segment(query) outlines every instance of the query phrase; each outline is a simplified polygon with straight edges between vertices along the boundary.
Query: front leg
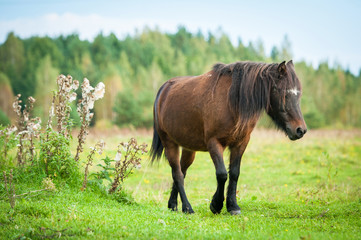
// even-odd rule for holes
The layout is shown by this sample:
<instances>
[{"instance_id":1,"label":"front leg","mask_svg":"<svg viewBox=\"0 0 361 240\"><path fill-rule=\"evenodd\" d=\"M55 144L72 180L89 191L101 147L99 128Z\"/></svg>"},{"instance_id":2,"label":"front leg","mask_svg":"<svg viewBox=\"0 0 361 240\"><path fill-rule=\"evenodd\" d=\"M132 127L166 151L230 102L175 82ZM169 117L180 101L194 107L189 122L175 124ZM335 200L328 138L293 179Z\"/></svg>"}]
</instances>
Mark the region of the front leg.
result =
<instances>
[{"instance_id":1,"label":"front leg","mask_svg":"<svg viewBox=\"0 0 361 240\"><path fill-rule=\"evenodd\" d=\"M225 183L227 179L227 171L225 167L223 159L223 155L224 147L215 139L212 140L208 142L208 150L210 154L216 169L217 187L217 189L212 199L210 206L211 211L215 214L220 213L222 208L223 208L224 194L224 189Z\"/></svg>"},{"instance_id":2,"label":"front leg","mask_svg":"<svg viewBox=\"0 0 361 240\"><path fill-rule=\"evenodd\" d=\"M245 150L249 139L247 139L246 143L242 145L239 147L230 147L230 152L231 152L230 156L229 175L229 183L227 193L227 202L226 200L227 211L232 215L236 215L241 214L241 210L237 203L236 195L237 187L237 183L240 171L241 159L243 154Z\"/></svg>"}]
</instances>

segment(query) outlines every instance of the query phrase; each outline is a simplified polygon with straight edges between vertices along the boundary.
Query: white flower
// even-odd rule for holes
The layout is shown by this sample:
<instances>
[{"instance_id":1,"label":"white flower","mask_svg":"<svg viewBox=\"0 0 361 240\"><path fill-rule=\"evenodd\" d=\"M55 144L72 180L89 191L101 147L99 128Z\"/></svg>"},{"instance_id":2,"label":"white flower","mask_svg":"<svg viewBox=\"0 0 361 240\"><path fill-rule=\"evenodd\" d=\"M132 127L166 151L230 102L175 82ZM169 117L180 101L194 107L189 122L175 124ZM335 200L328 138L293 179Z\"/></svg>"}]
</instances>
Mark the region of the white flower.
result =
<instances>
[{"instance_id":1,"label":"white flower","mask_svg":"<svg viewBox=\"0 0 361 240\"><path fill-rule=\"evenodd\" d=\"M17 127L16 126L12 126L14 127L9 128L7 134L8 135L12 134L13 132L17 131Z\"/></svg>"},{"instance_id":2,"label":"white flower","mask_svg":"<svg viewBox=\"0 0 361 240\"><path fill-rule=\"evenodd\" d=\"M69 82L66 82L64 88L65 91L69 93L72 89L72 84L71 86Z\"/></svg>"},{"instance_id":3,"label":"white flower","mask_svg":"<svg viewBox=\"0 0 361 240\"><path fill-rule=\"evenodd\" d=\"M18 135L23 135L28 133L28 131L26 130L19 132Z\"/></svg>"},{"instance_id":4,"label":"white flower","mask_svg":"<svg viewBox=\"0 0 361 240\"><path fill-rule=\"evenodd\" d=\"M91 93L89 92L95 89L91 86L90 85L89 80L86 78L84 78L82 86L83 91L86 93Z\"/></svg>"},{"instance_id":5,"label":"white flower","mask_svg":"<svg viewBox=\"0 0 361 240\"><path fill-rule=\"evenodd\" d=\"M122 156L121 152L117 152L117 153L114 160L116 161L120 161Z\"/></svg>"},{"instance_id":6,"label":"white flower","mask_svg":"<svg viewBox=\"0 0 361 240\"><path fill-rule=\"evenodd\" d=\"M101 155L103 151L104 146L105 148L105 143L103 139L101 139L98 144L99 148L98 150L98 154Z\"/></svg>"},{"instance_id":7,"label":"white flower","mask_svg":"<svg viewBox=\"0 0 361 240\"><path fill-rule=\"evenodd\" d=\"M30 122L28 123L26 128L28 133L32 134L34 131L33 126L34 128L34 123Z\"/></svg>"},{"instance_id":8,"label":"white flower","mask_svg":"<svg viewBox=\"0 0 361 240\"><path fill-rule=\"evenodd\" d=\"M75 100L76 100L77 95L74 91L70 96L69 101L70 102L74 101Z\"/></svg>"},{"instance_id":9,"label":"white flower","mask_svg":"<svg viewBox=\"0 0 361 240\"><path fill-rule=\"evenodd\" d=\"M67 81L71 83L73 79L74 78L70 75L67 75Z\"/></svg>"},{"instance_id":10,"label":"white flower","mask_svg":"<svg viewBox=\"0 0 361 240\"><path fill-rule=\"evenodd\" d=\"M31 95L28 99L28 100L31 104L35 102L36 101Z\"/></svg>"},{"instance_id":11,"label":"white flower","mask_svg":"<svg viewBox=\"0 0 361 240\"><path fill-rule=\"evenodd\" d=\"M86 121L90 121L93 117L94 113L88 113L85 117Z\"/></svg>"},{"instance_id":12,"label":"white flower","mask_svg":"<svg viewBox=\"0 0 361 240\"><path fill-rule=\"evenodd\" d=\"M41 126L40 124L41 122L40 120L39 122L33 125L32 127L33 131L35 131L40 130Z\"/></svg>"},{"instance_id":13,"label":"white flower","mask_svg":"<svg viewBox=\"0 0 361 240\"><path fill-rule=\"evenodd\" d=\"M73 89L76 90L78 89L79 85L79 81L75 80L74 79L72 86Z\"/></svg>"},{"instance_id":14,"label":"white flower","mask_svg":"<svg viewBox=\"0 0 361 240\"><path fill-rule=\"evenodd\" d=\"M65 79L65 76L62 74L58 76L57 80L57 84L60 86L61 86Z\"/></svg>"},{"instance_id":15,"label":"white flower","mask_svg":"<svg viewBox=\"0 0 361 240\"><path fill-rule=\"evenodd\" d=\"M94 107L94 103L95 99L94 98L90 98L88 102L88 109L93 109Z\"/></svg>"},{"instance_id":16,"label":"white flower","mask_svg":"<svg viewBox=\"0 0 361 240\"><path fill-rule=\"evenodd\" d=\"M49 116L50 118L54 116L54 105L52 105L49 111Z\"/></svg>"},{"instance_id":17,"label":"white flower","mask_svg":"<svg viewBox=\"0 0 361 240\"><path fill-rule=\"evenodd\" d=\"M122 144L124 152L125 150L126 152L129 145L128 142L124 142L126 143Z\"/></svg>"},{"instance_id":18,"label":"white flower","mask_svg":"<svg viewBox=\"0 0 361 240\"><path fill-rule=\"evenodd\" d=\"M97 100L103 98L105 91L105 86L103 82L101 82L96 85L98 86L96 86L94 91L93 94L94 99Z\"/></svg>"}]
</instances>

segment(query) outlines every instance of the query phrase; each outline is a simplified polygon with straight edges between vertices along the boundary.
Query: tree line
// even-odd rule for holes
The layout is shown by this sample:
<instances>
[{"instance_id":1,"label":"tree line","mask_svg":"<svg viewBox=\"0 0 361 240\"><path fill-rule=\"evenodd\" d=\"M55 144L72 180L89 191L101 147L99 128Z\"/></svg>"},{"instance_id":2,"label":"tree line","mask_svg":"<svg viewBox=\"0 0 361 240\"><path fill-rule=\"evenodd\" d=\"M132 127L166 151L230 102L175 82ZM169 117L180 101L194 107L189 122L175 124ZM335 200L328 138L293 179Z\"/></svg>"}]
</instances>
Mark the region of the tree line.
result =
<instances>
[{"instance_id":1,"label":"tree line","mask_svg":"<svg viewBox=\"0 0 361 240\"><path fill-rule=\"evenodd\" d=\"M290 42L286 35L280 46L274 46L269 54L265 52L262 40L245 44L240 39L236 46L232 44L228 36L221 31L205 35L201 33L191 33L184 27L179 27L176 33L164 33L156 29L145 28L121 39L112 34L106 36L101 33L92 41L82 40L75 34L53 38L36 36L21 40L15 33L9 33L6 40L0 47L0 124L9 123L14 117L12 105L15 95L20 93L23 100L32 95L36 100L34 111L36 115L45 118L49 110L52 94L56 87L56 79L59 74L70 74L76 79L88 78L93 86L102 81L106 87L105 98L95 104L95 117L92 123L103 128L115 124L124 127L151 127L153 119L152 113L153 103L156 93L161 84L172 77L186 75L198 75L210 70L213 64L219 62L228 63L246 60L268 62L281 62L292 58ZM330 67L327 62L323 62L316 68L305 62L295 62L296 71L303 85L303 94L301 106L306 122L310 128L331 127L361 127L361 71L357 76L339 66ZM268 126L267 121L260 121L264 126ZM77 123L76 114L71 114ZM76 109L74 102L74 113Z\"/></svg>"}]
</instances>

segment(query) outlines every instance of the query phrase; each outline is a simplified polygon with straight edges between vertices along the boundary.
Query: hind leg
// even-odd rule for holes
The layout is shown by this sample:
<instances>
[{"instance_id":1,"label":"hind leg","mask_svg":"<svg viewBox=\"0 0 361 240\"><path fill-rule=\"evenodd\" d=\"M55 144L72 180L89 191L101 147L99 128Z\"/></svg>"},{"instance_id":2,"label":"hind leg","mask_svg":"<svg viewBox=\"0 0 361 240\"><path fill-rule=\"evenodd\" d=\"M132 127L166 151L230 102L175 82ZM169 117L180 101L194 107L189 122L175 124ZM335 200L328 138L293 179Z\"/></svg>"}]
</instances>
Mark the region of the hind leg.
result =
<instances>
[{"instance_id":1,"label":"hind leg","mask_svg":"<svg viewBox=\"0 0 361 240\"><path fill-rule=\"evenodd\" d=\"M165 148L165 153L170 165L172 169L172 175L174 183L175 189L179 192L182 203L182 211L186 213L194 213L194 212L187 198L184 187L184 175L181 169L181 165L179 159L179 146L174 143L170 142L168 142Z\"/></svg>"},{"instance_id":2,"label":"hind leg","mask_svg":"<svg viewBox=\"0 0 361 240\"><path fill-rule=\"evenodd\" d=\"M184 178L185 178L187 170L192 163L193 163L195 156L195 152L189 151L185 149L183 149L182 152L180 164L181 166L181 170L183 174ZM168 208L174 211L177 211L177 205L178 191L174 181L172 188L171 194L168 203Z\"/></svg>"}]
</instances>

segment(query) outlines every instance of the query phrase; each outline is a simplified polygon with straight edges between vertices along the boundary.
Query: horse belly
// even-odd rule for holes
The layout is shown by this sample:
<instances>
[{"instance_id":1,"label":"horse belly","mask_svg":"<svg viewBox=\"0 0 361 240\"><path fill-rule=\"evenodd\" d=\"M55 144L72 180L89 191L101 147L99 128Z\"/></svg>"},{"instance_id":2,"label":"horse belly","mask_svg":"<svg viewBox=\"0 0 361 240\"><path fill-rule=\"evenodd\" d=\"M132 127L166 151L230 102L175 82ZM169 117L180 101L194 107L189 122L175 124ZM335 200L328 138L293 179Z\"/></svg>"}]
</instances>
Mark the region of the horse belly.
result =
<instances>
[{"instance_id":1,"label":"horse belly","mask_svg":"<svg viewBox=\"0 0 361 240\"><path fill-rule=\"evenodd\" d=\"M170 111L166 111L164 115L163 124L163 130L166 134L168 138L177 144L187 149L194 151L207 151L207 148L204 137L204 130L202 123L196 115L198 115L189 111L177 111L173 107Z\"/></svg>"},{"instance_id":2,"label":"horse belly","mask_svg":"<svg viewBox=\"0 0 361 240\"><path fill-rule=\"evenodd\" d=\"M196 151L207 151L207 147L205 142L204 139L204 135L202 132L198 132L194 130L191 129L193 128L188 129L184 129L182 133L177 133L173 136L171 136L174 141L179 145L189 150Z\"/></svg>"},{"instance_id":3,"label":"horse belly","mask_svg":"<svg viewBox=\"0 0 361 240\"><path fill-rule=\"evenodd\" d=\"M194 151L206 151L207 149L204 137L204 121L202 115L202 107L199 97L195 94L189 94L190 91L171 91L163 103L160 107L160 127L162 131L166 133L168 139L185 148Z\"/></svg>"}]
</instances>

